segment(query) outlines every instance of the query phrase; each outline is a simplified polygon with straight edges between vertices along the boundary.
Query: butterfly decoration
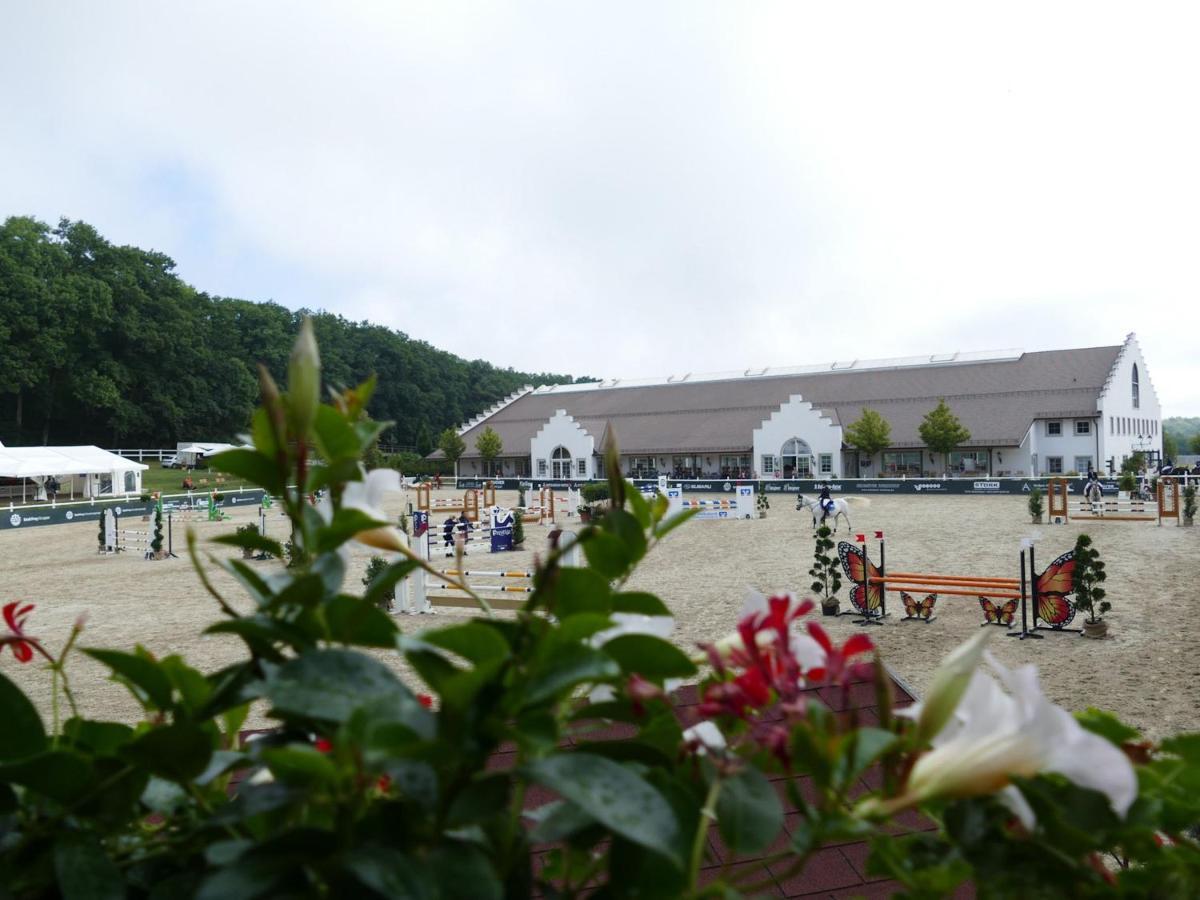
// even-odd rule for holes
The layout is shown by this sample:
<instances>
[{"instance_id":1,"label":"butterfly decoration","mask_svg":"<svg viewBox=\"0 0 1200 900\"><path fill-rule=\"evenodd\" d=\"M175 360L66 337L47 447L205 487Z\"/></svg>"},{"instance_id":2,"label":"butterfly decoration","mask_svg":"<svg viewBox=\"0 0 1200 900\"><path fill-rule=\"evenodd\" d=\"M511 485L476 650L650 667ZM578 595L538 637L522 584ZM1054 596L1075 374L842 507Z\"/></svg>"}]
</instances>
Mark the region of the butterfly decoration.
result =
<instances>
[{"instance_id":1,"label":"butterfly decoration","mask_svg":"<svg viewBox=\"0 0 1200 900\"><path fill-rule=\"evenodd\" d=\"M907 592L901 591L900 595L906 612L905 618L918 619L928 622L932 620L932 614L937 598L937 593L927 595L920 603Z\"/></svg>"},{"instance_id":2,"label":"butterfly decoration","mask_svg":"<svg viewBox=\"0 0 1200 900\"><path fill-rule=\"evenodd\" d=\"M869 580L881 577L880 570L866 558L862 549L848 542L840 542L838 546L838 554L848 579L853 585L850 592L850 603L863 617L879 617L883 596L883 588L878 584ZM864 588L864 579L868 582Z\"/></svg>"},{"instance_id":3,"label":"butterfly decoration","mask_svg":"<svg viewBox=\"0 0 1200 900\"><path fill-rule=\"evenodd\" d=\"M1018 600L1012 599L1002 605L998 605L988 598L980 596L979 602L984 614L986 624L1009 626L1013 624L1015 613L1018 607Z\"/></svg>"},{"instance_id":4,"label":"butterfly decoration","mask_svg":"<svg viewBox=\"0 0 1200 900\"><path fill-rule=\"evenodd\" d=\"M1073 593L1073 579L1075 564L1074 549L1058 556L1035 580L1037 604L1037 619L1054 629L1060 629L1070 624L1076 613L1075 607L1066 599L1066 595Z\"/></svg>"}]
</instances>

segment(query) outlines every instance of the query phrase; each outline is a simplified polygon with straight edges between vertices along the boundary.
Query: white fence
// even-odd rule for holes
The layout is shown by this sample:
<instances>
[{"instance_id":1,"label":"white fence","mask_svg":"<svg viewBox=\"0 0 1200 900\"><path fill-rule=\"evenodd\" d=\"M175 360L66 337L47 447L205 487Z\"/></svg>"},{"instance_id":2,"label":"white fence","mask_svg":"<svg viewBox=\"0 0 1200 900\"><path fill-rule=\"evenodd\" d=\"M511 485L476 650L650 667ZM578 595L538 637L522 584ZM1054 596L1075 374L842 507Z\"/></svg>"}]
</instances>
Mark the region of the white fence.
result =
<instances>
[{"instance_id":1,"label":"white fence","mask_svg":"<svg viewBox=\"0 0 1200 900\"><path fill-rule=\"evenodd\" d=\"M177 454L178 450L174 448L156 449L109 449L108 452L130 459L142 462L148 459L161 461Z\"/></svg>"}]
</instances>

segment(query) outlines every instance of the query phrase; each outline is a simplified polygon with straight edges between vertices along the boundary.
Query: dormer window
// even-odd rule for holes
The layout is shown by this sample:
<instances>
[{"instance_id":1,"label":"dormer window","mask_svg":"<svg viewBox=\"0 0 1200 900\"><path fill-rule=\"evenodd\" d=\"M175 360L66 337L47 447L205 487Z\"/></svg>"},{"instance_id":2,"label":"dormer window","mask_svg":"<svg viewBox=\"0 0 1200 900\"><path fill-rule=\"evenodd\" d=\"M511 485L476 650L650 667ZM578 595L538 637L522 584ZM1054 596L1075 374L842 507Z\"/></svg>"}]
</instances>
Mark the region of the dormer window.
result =
<instances>
[{"instance_id":1,"label":"dormer window","mask_svg":"<svg viewBox=\"0 0 1200 900\"><path fill-rule=\"evenodd\" d=\"M1132 406L1136 409L1140 408L1140 400L1139 377L1138 368L1135 362L1132 368L1132 381L1131 385L1132 399Z\"/></svg>"}]
</instances>

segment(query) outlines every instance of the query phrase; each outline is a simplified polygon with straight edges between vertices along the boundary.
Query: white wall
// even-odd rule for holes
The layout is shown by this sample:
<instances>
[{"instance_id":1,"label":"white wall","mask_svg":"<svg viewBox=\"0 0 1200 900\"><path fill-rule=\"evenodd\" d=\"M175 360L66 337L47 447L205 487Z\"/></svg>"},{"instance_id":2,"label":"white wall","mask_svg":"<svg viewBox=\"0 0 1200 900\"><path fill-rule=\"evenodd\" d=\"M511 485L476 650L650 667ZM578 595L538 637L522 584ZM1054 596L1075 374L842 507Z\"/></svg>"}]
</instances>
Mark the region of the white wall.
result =
<instances>
[{"instance_id":1,"label":"white wall","mask_svg":"<svg viewBox=\"0 0 1200 900\"><path fill-rule=\"evenodd\" d=\"M1118 470L1123 459L1131 456L1136 449L1162 450L1161 408L1150 378L1149 370L1135 336L1131 334L1127 337L1097 406L1102 417L1101 440L1101 459L1115 457L1114 463ZM1132 394L1132 373L1135 363L1138 368L1140 405L1134 409ZM1139 444L1138 435L1142 435L1143 441Z\"/></svg>"},{"instance_id":2,"label":"white wall","mask_svg":"<svg viewBox=\"0 0 1200 900\"><path fill-rule=\"evenodd\" d=\"M1048 461L1049 457L1062 457L1062 473L1076 471L1083 475L1087 469L1076 464L1076 457L1089 457L1092 466L1101 472L1102 462L1097 456L1097 442L1095 430L1098 426L1095 418L1073 418L1065 417L1060 419L1036 420L1031 431L1030 454L1036 454L1036 475L1050 474ZM1088 423L1089 432L1085 435L1076 434L1077 424L1080 420ZM1052 421L1060 423L1061 435L1053 435L1049 433Z\"/></svg>"},{"instance_id":3,"label":"white wall","mask_svg":"<svg viewBox=\"0 0 1200 900\"><path fill-rule=\"evenodd\" d=\"M807 442L814 457L819 460L821 454L832 454L832 471L827 477L818 471L819 462L814 462L813 478L841 478L843 461L841 448L842 440L842 428L797 394L789 399L753 432L752 438L753 448L752 465L755 472L761 477L766 477L762 470L762 459L766 453L778 458L785 442L792 438L799 438Z\"/></svg>"},{"instance_id":4,"label":"white wall","mask_svg":"<svg viewBox=\"0 0 1200 900\"><path fill-rule=\"evenodd\" d=\"M585 480L593 476L595 444L595 438L585 430L564 410L558 410L552 418L542 427L531 441L532 478L554 477L552 455L555 448L561 446L570 452L572 462L570 478L574 480ZM539 471L539 460L545 460L546 470L544 475ZM579 460L584 460L585 468L583 474L578 471Z\"/></svg>"}]
</instances>

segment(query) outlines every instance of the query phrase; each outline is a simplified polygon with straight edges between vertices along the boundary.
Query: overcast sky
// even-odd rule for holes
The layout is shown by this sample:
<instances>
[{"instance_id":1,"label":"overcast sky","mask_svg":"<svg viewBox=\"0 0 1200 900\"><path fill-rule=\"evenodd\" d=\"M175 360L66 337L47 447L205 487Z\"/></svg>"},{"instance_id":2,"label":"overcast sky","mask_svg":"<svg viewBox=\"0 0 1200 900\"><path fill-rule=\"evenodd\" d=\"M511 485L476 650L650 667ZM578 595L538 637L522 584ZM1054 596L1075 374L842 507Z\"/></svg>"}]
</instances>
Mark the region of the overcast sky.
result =
<instances>
[{"instance_id":1,"label":"overcast sky","mask_svg":"<svg viewBox=\"0 0 1200 900\"><path fill-rule=\"evenodd\" d=\"M1047 349L1114 344L1136 331L1166 415L1200 415L1200 98L1196 5L983 4L604 3L96 2L0 2L0 213L87 220L113 241L161 250L175 259L182 278L210 293L326 309L388 325L460 355L527 370L624 377L999 348Z\"/></svg>"}]
</instances>

